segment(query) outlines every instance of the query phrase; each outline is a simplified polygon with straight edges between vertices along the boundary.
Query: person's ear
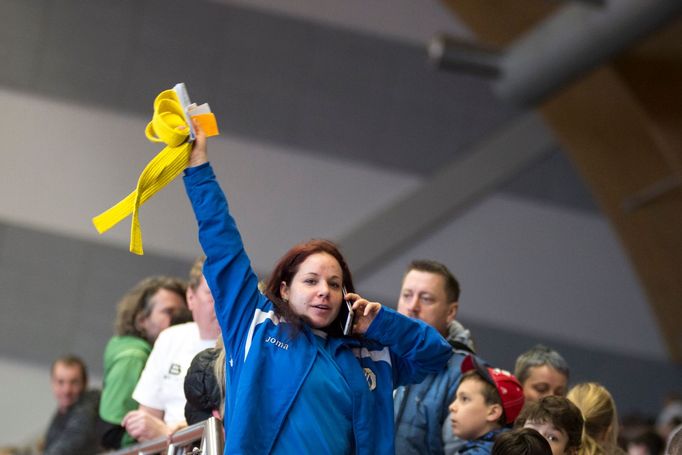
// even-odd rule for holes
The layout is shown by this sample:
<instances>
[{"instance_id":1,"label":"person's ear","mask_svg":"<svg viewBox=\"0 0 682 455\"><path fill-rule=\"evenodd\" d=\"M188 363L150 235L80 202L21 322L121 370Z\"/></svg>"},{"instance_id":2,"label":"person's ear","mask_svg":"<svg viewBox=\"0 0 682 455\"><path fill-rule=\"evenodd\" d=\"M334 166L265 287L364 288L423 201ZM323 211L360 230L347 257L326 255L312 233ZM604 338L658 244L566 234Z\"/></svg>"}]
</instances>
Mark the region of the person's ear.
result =
<instances>
[{"instance_id":1,"label":"person's ear","mask_svg":"<svg viewBox=\"0 0 682 455\"><path fill-rule=\"evenodd\" d=\"M143 312L139 312L135 317L134 326L136 330L146 337L146 325L145 323L147 319L148 318L144 316Z\"/></svg>"},{"instance_id":2,"label":"person's ear","mask_svg":"<svg viewBox=\"0 0 682 455\"><path fill-rule=\"evenodd\" d=\"M283 280L280 285L280 295L282 299L286 302L289 300L289 288L286 283Z\"/></svg>"},{"instance_id":3,"label":"person's ear","mask_svg":"<svg viewBox=\"0 0 682 455\"><path fill-rule=\"evenodd\" d=\"M186 300L187 306L190 311L193 310L194 305L196 297L195 291L191 286L187 286L186 295Z\"/></svg>"},{"instance_id":4,"label":"person's ear","mask_svg":"<svg viewBox=\"0 0 682 455\"><path fill-rule=\"evenodd\" d=\"M497 404L493 404L488 406L488 412L486 418L487 422L495 422L500 419L503 413L503 409L501 405Z\"/></svg>"},{"instance_id":5,"label":"person's ear","mask_svg":"<svg viewBox=\"0 0 682 455\"><path fill-rule=\"evenodd\" d=\"M449 304L450 306L448 310L447 317L447 322L449 323L455 320L458 309L458 302L456 301Z\"/></svg>"}]
</instances>

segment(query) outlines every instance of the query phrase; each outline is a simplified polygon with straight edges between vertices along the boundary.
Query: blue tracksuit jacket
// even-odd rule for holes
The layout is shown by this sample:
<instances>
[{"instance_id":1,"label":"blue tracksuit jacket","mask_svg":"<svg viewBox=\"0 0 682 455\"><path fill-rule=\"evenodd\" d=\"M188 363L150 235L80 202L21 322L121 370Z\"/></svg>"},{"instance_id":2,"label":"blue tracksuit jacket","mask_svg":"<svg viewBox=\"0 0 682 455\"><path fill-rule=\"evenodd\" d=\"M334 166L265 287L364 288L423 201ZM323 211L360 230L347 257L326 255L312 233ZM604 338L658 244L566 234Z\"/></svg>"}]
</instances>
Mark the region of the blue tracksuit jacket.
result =
<instances>
[{"instance_id":1,"label":"blue tracksuit jacket","mask_svg":"<svg viewBox=\"0 0 682 455\"><path fill-rule=\"evenodd\" d=\"M207 258L204 267L204 275L212 292L226 350L226 395L225 418L226 440L225 454L267 454L271 452L281 428L302 384L310 371L317 354L316 342L310 329L306 326L294 337L287 322L275 315L273 303L258 291L257 278L251 267L234 220L229 213L227 202L209 163L185 170L185 186L198 222L200 242ZM448 343L432 328L426 324L412 320L384 307L377 315L362 339L329 338L330 352L347 382L352 394L354 445L357 454L394 454L393 405L392 390L399 385L421 381L426 374L438 372L445 366L452 352ZM320 406L330 405L321 399Z\"/></svg>"},{"instance_id":2,"label":"blue tracksuit jacket","mask_svg":"<svg viewBox=\"0 0 682 455\"><path fill-rule=\"evenodd\" d=\"M510 430L506 427L491 431L477 439L466 441L463 447L460 448L458 453L461 455L486 455L491 453L496 437L501 433Z\"/></svg>"}]
</instances>

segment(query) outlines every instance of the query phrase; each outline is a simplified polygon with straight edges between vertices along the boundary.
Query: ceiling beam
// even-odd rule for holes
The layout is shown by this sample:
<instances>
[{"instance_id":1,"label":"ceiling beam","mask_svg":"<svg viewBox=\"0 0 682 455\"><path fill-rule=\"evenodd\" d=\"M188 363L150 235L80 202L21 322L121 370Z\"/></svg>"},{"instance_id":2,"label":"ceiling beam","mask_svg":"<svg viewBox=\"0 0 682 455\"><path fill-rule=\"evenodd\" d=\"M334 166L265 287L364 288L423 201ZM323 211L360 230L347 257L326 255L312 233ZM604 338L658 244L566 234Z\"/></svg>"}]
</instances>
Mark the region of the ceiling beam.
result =
<instances>
[{"instance_id":1,"label":"ceiling beam","mask_svg":"<svg viewBox=\"0 0 682 455\"><path fill-rule=\"evenodd\" d=\"M539 116L528 112L505 125L485 140L471 149L464 159L457 160L445 166L420 186L390 206L346 233L339 242L350 265L357 277L366 276L412 244L452 219L455 214L495 189L532 163L556 148L556 141Z\"/></svg>"},{"instance_id":2,"label":"ceiling beam","mask_svg":"<svg viewBox=\"0 0 682 455\"><path fill-rule=\"evenodd\" d=\"M608 216L629 256L646 291L672 360L682 364L682 276L679 265L682 254L682 192L675 183L682 179L682 134L679 127L682 71L680 44L682 40L682 20L678 13L682 3L675 1L669 2L639 2L639 6L669 8L678 18L629 49L625 50L612 62L586 74L557 91L540 106L540 110L590 188L597 202ZM528 11L508 11L493 16L490 9L503 1L477 2L473 0L444 0L456 13L461 9L467 16L467 22L482 42L511 46L523 33L518 24L518 17L538 17L547 10L538 11L539 3L526 4ZM650 27L651 17L643 13L644 28ZM563 30L565 34L572 35L578 32L571 28ZM608 5L613 6L619 1L610 1ZM622 0L632 7L631 0ZM535 21L530 28L543 21Z\"/></svg>"},{"instance_id":3,"label":"ceiling beam","mask_svg":"<svg viewBox=\"0 0 682 455\"><path fill-rule=\"evenodd\" d=\"M549 16L507 47L500 61L502 75L494 84L494 90L501 98L523 106L532 106L575 79L611 59L682 13L682 2L678 0L619 0L610 2L602 7L581 3L569 4Z\"/></svg>"},{"instance_id":4,"label":"ceiling beam","mask_svg":"<svg viewBox=\"0 0 682 455\"><path fill-rule=\"evenodd\" d=\"M429 55L438 67L454 71L475 71L489 77L494 76L493 89L499 97L514 104L527 107L536 105L570 82L611 59L682 14L682 3L678 0L619 0L594 4L592 0L571 3L548 14L542 19L531 23L531 19L543 13L535 8L532 15L522 8L523 14L514 13L520 17L528 16L525 30L512 32L513 26L501 40L499 26L494 33L478 33L478 43L465 42L439 34L429 43ZM472 9L461 3L447 2L457 12L470 19L473 15ZM481 24L474 22L474 33ZM487 48L493 43L495 52Z\"/></svg>"}]
</instances>

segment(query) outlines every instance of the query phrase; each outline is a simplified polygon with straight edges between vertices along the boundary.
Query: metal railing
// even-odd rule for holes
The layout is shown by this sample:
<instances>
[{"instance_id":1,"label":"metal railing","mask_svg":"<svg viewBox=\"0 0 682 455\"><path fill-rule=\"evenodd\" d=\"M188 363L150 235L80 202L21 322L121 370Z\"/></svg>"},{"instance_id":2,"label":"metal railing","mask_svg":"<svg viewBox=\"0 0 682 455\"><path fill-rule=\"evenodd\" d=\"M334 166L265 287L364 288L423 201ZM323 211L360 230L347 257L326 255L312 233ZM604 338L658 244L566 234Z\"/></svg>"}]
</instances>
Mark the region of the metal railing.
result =
<instances>
[{"instance_id":1,"label":"metal railing","mask_svg":"<svg viewBox=\"0 0 682 455\"><path fill-rule=\"evenodd\" d=\"M224 440L221 421L213 417L205 421L193 425L180 430L168 437L159 438L119 450L115 452L109 452L108 455L219 455L223 454Z\"/></svg>"}]
</instances>

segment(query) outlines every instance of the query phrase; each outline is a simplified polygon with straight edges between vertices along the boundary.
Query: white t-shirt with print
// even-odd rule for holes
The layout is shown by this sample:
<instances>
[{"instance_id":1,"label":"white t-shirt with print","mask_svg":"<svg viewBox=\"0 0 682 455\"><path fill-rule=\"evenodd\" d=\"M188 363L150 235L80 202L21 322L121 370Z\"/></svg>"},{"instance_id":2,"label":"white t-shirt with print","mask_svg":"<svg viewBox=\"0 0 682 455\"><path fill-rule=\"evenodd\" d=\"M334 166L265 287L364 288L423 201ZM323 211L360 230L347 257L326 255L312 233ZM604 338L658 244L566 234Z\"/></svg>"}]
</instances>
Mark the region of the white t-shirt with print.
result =
<instances>
[{"instance_id":1,"label":"white t-shirt with print","mask_svg":"<svg viewBox=\"0 0 682 455\"><path fill-rule=\"evenodd\" d=\"M134 392L133 397L139 404L164 411L164 421L169 425L173 425L185 420L184 411L186 400L184 393L184 378L193 358L204 349L215 347L216 340L200 340L199 329L195 321L170 327L161 332L154 345Z\"/></svg>"}]
</instances>

